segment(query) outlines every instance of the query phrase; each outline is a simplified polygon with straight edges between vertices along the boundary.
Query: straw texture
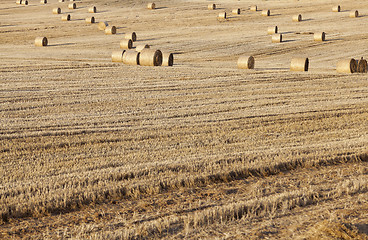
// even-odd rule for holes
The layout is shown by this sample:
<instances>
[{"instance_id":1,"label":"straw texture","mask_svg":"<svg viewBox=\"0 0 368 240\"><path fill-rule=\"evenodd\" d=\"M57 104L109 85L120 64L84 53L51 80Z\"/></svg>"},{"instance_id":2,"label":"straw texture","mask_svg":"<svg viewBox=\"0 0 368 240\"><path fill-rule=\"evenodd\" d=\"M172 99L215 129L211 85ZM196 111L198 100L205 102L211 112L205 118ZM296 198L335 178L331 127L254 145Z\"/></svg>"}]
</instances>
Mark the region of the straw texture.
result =
<instances>
[{"instance_id":1,"label":"straw texture","mask_svg":"<svg viewBox=\"0 0 368 240\"><path fill-rule=\"evenodd\" d=\"M338 62L336 68L336 69L338 73L353 73L357 71L357 64L355 59L344 59L339 61Z\"/></svg>"},{"instance_id":2,"label":"straw texture","mask_svg":"<svg viewBox=\"0 0 368 240\"><path fill-rule=\"evenodd\" d=\"M135 51L140 52L144 49L146 48L150 48L151 47L147 44L139 44L141 45L137 45L135 49Z\"/></svg>"},{"instance_id":3,"label":"straw texture","mask_svg":"<svg viewBox=\"0 0 368 240\"><path fill-rule=\"evenodd\" d=\"M133 41L130 39L124 39L120 41L120 48L123 49L131 49L133 45Z\"/></svg>"},{"instance_id":4,"label":"straw texture","mask_svg":"<svg viewBox=\"0 0 368 240\"><path fill-rule=\"evenodd\" d=\"M123 62L123 56L125 52L125 50L121 51L118 51L112 52L111 59L112 57L112 62Z\"/></svg>"},{"instance_id":5,"label":"straw texture","mask_svg":"<svg viewBox=\"0 0 368 240\"><path fill-rule=\"evenodd\" d=\"M127 39L131 39L134 43L137 39L137 37L135 32L127 32L129 33L125 33L124 38Z\"/></svg>"},{"instance_id":6,"label":"straw texture","mask_svg":"<svg viewBox=\"0 0 368 240\"><path fill-rule=\"evenodd\" d=\"M174 58L172 53L164 52L162 52L162 66L173 66Z\"/></svg>"},{"instance_id":7,"label":"straw texture","mask_svg":"<svg viewBox=\"0 0 368 240\"><path fill-rule=\"evenodd\" d=\"M125 51L123 55L123 63L129 65L139 65L140 61L139 63L140 53L135 51L129 50L130 51Z\"/></svg>"},{"instance_id":8,"label":"straw texture","mask_svg":"<svg viewBox=\"0 0 368 240\"><path fill-rule=\"evenodd\" d=\"M309 59L307 58L293 58L291 61L290 67L290 71L308 71L309 65Z\"/></svg>"},{"instance_id":9,"label":"straw texture","mask_svg":"<svg viewBox=\"0 0 368 240\"><path fill-rule=\"evenodd\" d=\"M107 26L105 29L105 34L107 35L111 35L116 34L116 27L114 26Z\"/></svg>"},{"instance_id":10,"label":"straw texture","mask_svg":"<svg viewBox=\"0 0 368 240\"><path fill-rule=\"evenodd\" d=\"M160 50L150 49L144 49L140 52L139 63L140 65L145 66L161 66L162 64L162 53Z\"/></svg>"}]
</instances>

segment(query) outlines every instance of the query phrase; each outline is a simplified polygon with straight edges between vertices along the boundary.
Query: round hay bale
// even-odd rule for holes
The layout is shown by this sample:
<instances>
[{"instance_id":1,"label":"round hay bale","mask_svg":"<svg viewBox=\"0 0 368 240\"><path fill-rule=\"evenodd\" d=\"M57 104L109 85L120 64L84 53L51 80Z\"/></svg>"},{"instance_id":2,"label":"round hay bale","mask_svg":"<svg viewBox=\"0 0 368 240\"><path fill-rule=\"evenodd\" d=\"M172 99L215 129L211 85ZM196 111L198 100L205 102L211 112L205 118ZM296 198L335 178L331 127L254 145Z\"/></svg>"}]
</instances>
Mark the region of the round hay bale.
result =
<instances>
[{"instance_id":1,"label":"round hay bale","mask_svg":"<svg viewBox=\"0 0 368 240\"><path fill-rule=\"evenodd\" d=\"M164 52L162 52L162 66L173 66L174 58L172 53Z\"/></svg>"},{"instance_id":2,"label":"round hay bale","mask_svg":"<svg viewBox=\"0 0 368 240\"><path fill-rule=\"evenodd\" d=\"M147 44L141 44L136 46L135 51L140 52L144 49L149 48L151 47Z\"/></svg>"},{"instance_id":3,"label":"round hay bale","mask_svg":"<svg viewBox=\"0 0 368 240\"><path fill-rule=\"evenodd\" d=\"M258 9L257 10L257 5L254 5L250 7L250 11L257 11Z\"/></svg>"},{"instance_id":4,"label":"round hay bale","mask_svg":"<svg viewBox=\"0 0 368 240\"><path fill-rule=\"evenodd\" d=\"M35 42L35 46L36 46L40 47L47 46L48 42L47 38L45 37L36 37Z\"/></svg>"},{"instance_id":5,"label":"round hay bale","mask_svg":"<svg viewBox=\"0 0 368 240\"><path fill-rule=\"evenodd\" d=\"M337 64L336 69L338 73L353 73L357 71L357 64L355 60L356 59L343 59L345 60L340 60Z\"/></svg>"},{"instance_id":6,"label":"round hay bale","mask_svg":"<svg viewBox=\"0 0 368 240\"><path fill-rule=\"evenodd\" d=\"M116 27L114 26L107 26L105 29L105 34L107 35L111 35L116 34Z\"/></svg>"},{"instance_id":7,"label":"round hay bale","mask_svg":"<svg viewBox=\"0 0 368 240\"><path fill-rule=\"evenodd\" d=\"M240 15L240 8L236 8L238 9L233 9L232 12L234 15Z\"/></svg>"},{"instance_id":8,"label":"round hay bale","mask_svg":"<svg viewBox=\"0 0 368 240\"><path fill-rule=\"evenodd\" d=\"M140 52L139 60L139 64L143 66L161 66L162 64L162 53L160 50L150 49L146 49L148 48L144 49Z\"/></svg>"},{"instance_id":9,"label":"round hay bale","mask_svg":"<svg viewBox=\"0 0 368 240\"><path fill-rule=\"evenodd\" d=\"M64 2L64 0L59 0L59 2Z\"/></svg>"},{"instance_id":10,"label":"round hay bale","mask_svg":"<svg viewBox=\"0 0 368 240\"><path fill-rule=\"evenodd\" d=\"M16 0L16 4L19 5L23 4L22 3L22 0Z\"/></svg>"},{"instance_id":11,"label":"round hay bale","mask_svg":"<svg viewBox=\"0 0 368 240\"><path fill-rule=\"evenodd\" d=\"M124 38L127 39L131 39L134 43L137 39L137 37L135 32L127 32L129 33L125 33Z\"/></svg>"},{"instance_id":12,"label":"round hay bale","mask_svg":"<svg viewBox=\"0 0 368 240\"><path fill-rule=\"evenodd\" d=\"M92 17L88 17L85 19L86 23L90 23L91 24L95 23L95 19L92 15Z\"/></svg>"},{"instance_id":13,"label":"round hay bale","mask_svg":"<svg viewBox=\"0 0 368 240\"><path fill-rule=\"evenodd\" d=\"M276 34L272 35L272 43L281 43L282 41L282 34Z\"/></svg>"},{"instance_id":14,"label":"round hay bale","mask_svg":"<svg viewBox=\"0 0 368 240\"><path fill-rule=\"evenodd\" d=\"M28 5L28 1L26 0L24 0L20 3L23 5Z\"/></svg>"},{"instance_id":15,"label":"round hay bale","mask_svg":"<svg viewBox=\"0 0 368 240\"><path fill-rule=\"evenodd\" d=\"M354 10L356 11L352 11L349 13L349 17L351 18L355 18L359 16L359 14L358 10Z\"/></svg>"},{"instance_id":16,"label":"round hay bale","mask_svg":"<svg viewBox=\"0 0 368 240\"><path fill-rule=\"evenodd\" d=\"M127 50L129 51L125 51L125 53L123 55L123 60L122 60L124 64L131 65L138 65L141 63L139 62L140 56L140 52L135 51L131 50Z\"/></svg>"},{"instance_id":17,"label":"round hay bale","mask_svg":"<svg viewBox=\"0 0 368 240\"><path fill-rule=\"evenodd\" d=\"M61 8L54 8L53 10L53 14L61 14Z\"/></svg>"},{"instance_id":18,"label":"round hay bale","mask_svg":"<svg viewBox=\"0 0 368 240\"><path fill-rule=\"evenodd\" d=\"M71 3L69 4L68 5L68 9L76 9L76 3Z\"/></svg>"},{"instance_id":19,"label":"round hay bale","mask_svg":"<svg viewBox=\"0 0 368 240\"><path fill-rule=\"evenodd\" d=\"M270 35L278 33L278 27L276 26L272 27L268 27L267 31L268 35Z\"/></svg>"},{"instance_id":20,"label":"round hay bale","mask_svg":"<svg viewBox=\"0 0 368 240\"><path fill-rule=\"evenodd\" d=\"M130 39L124 39L120 41L120 48L123 49L131 49L133 46L133 41Z\"/></svg>"},{"instance_id":21,"label":"round hay bale","mask_svg":"<svg viewBox=\"0 0 368 240\"><path fill-rule=\"evenodd\" d=\"M367 60L363 59L363 57L358 61L357 66L357 72L362 73L367 73Z\"/></svg>"},{"instance_id":22,"label":"round hay bale","mask_svg":"<svg viewBox=\"0 0 368 240\"><path fill-rule=\"evenodd\" d=\"M103 31L104 30L105 30L108 25L109 27L109 24L105 21L103 22L99 22L98 27L98 29Z\"/></svg>"},{"instance_id":23,"label":"round hay bale","mask_svg":"<svg viewBox=\"0 0 368 240\"><path fill-rule=\"evenodd\" d=\"M237 65L239 69L254 69L255 61L253 56L241 56L238 58Z\"/></svg>"},{"instance_id":24,"label":"round hay bale","mask_svg":"<svg viewBox=\"0 0 368 240\"><path fill-rule=\"evenodd\" d=\"M309 65L309 59L307 58L293 58L291 61L290 67L290 71L308 71Z\"/></svg>"},{"instance_id":25,"label":"round hay bale","mask_svg":"<svg viewBox=\"0 0 368 240\"><path fill-rule=\"evenodd\" d=\"M270 16L270 10L263 10L261 14L263 16Z\"/></svg>"},{"instance_id":26,"label":"round hay bale","mask_svg":"<svg viewBox=\"0 0 368 240\"><path fill-rule=\"evenodd\" d=\"M209 4L208 6L208 10L215 10L216 8L216 4Z\"/></svg>"},{"instance_id":27,"label":"round hay bale","mask_svg":"<svg viewBox=\"0 0 368 240\"><path fill-rule=\"evenodd\" d=\"M47 0L40 0L40 3L43 4L47 4Z\"/></svg>"},{"instance_id":28,"label":"round hay bale","mask_svg":"<svg viewBox=\"0 0 368 240\"><path fill-rule=\"evenodd\" d=\"M88 11L90 13L96 13L97 11L96 7L94 6L93 6L89 8Z\"/></svg>"},{"instance_id":29,"label":"round hay bale","mask_svg":"<svg viewBox=\"0 0 368 240\"><path fill-rule=\"evenodd\" d=\"M70 14L66 14L68 15L63 15L61 19L63 20L61 21L70 21L71 19L71 18Z\"/></svg>"},{"instance_id":30,"label":"round hay bale","mask_svg":"<svg viewBox=\"0 0 368 240\"><path fill-rule=\"evenodd\" d=\"M340 5L336 5L338 6L334 6L332 9L333 12L340 12L341 10L341 9Z\"/></svg>"},{"instance_id":31,"label":"round hay bale","mask_svg":"<svg viewBox=\"0 0 368 240\"><path fill-rule=\"evenodd\" d=\"M156 7L155 3L148 3L147 5L147 9L155 9Z\"/></svg>"},{"instance_id":32,"label":"round hay bale","mask_svg":"<svg viewBox=\"0 0 368 240\"><path fill-rule=\"evenodd\" d=\"M111 59L112 57L112 62L123 62L123 56L125 52L125 50L121 51L118 51L112 52Z\"/></svg>"},{"instance_id":33,"label":"round hay bale","mask_svg":"<svg viewBox=\"0 0 368 240\"><path fill-rule=\"evenodd\" d=\"M297 22L303 21L302 20L302 15L300 14L296 15L295 14L292 18L292 21Z\"/></svg>"},{"instance_id":34,"label":"round hay bale","mask_svg":"<svg viewBox=\"0 0 368 240\"><path fill-rule=\"evenodd\" d=\"M221 19L226 19L226 12L221 12L220 14L219 12L218 18Z\"/></svg>"},{"instance_id":35,"label":"round hay bale","mask_svg":"<svg viewBox=\"0 0 368 240\"><path fill-rule=\"evenodd\" d=\"M325 32L316 32L318 33L314 33L314 41L325 41Z\"/></svg>"}]
</instances>

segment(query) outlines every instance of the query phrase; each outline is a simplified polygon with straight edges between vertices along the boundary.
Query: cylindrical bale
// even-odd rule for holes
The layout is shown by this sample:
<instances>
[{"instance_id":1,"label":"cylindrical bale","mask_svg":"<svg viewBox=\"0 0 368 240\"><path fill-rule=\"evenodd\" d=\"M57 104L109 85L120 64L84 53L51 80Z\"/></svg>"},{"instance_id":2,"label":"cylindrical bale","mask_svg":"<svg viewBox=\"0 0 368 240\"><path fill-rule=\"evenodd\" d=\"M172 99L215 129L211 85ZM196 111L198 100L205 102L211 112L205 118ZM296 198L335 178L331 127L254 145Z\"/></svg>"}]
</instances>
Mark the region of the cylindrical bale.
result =
<instances>
[{"instance_id":1,"label":"cylindrical bale","mask_svg":"<svg viewBox=\"0 0 368 240\"><path fill-rule=\"evenodd\" d=\"M270 16L270 10L263 10L261 14L263 16Z\"/></svg>"},{"instance_id":2,"label":"cylindrical bale","mask_svg":"<svg viewBox=\"0 0 368 240\"><path fill-rule=\"evenodd\" d=\"M76 3L70 3L69 5L68 3L68 8L71 9L76 9Z\"/></svg>"},{"instance_id":3,"label":"cylindrical bale","mask_svg":"<svg viewBox=\"0 0 368 240\"><path fill-rule=\"evenodd\" d=\"M278 27L276 26L272 27L268 27L267 31L268 35L270 35L278 33Z\"/></svg>"},{"instance_id":4,"label":"cylindrical bale","mask_svg":"<svg viewBox=\"0 0 368 240\"><path fill-rule=\"evenodd\" d=\"M272 35L272 43L281 43L282 41L282 34L276 34Z\"/></svg>"},{"instance_id":5,"label":"cylindrical bale","mask_svg":"<svg viewBox=\"0 0 368 240\"><path fill-rule=\"evenodd\" d=\"M142 45L137 45L135 49L135 51L140 52L144 49L146 48L150 48L151 47L147 44L140 44Z\"/></svg>"},{"instance_id":6,"label":"cylindrical bale","mask_svg":"<svg viewBox=\"0 0 368 240\"><path fill-rule=\"evenodd\" d=\"M40 0L40 3L43 4L47 4L47 0Z\"/></svg>"},{"instance_id":7,"label":"cylindrical bale","mask_svg":"<svg viewBox=\"0 0 368 240\"><path fill-rule=\"evenodd\" d=\"M21 5L22 4L22 0L17 0L16 3L17 5Z\"/></svg>"},{"instance_id":8,"label":"cylindrical bale","mask_svg":"<svg viewBox=\"0 0 368 240\"><path fill-rule=\"evenodd\" d=\"M59 0L59 2L64 2L64 0Z\"/></svg>"},{"instance_id":9,"label":"cylindrical bale","mask_svg":"<svg viewBox=\"0 0 368 240\"><path fill-rule=\"evenodd\" d=\"M226 19L226 12L221 12L220 14L219 12L218 18L221 19Z\"/></svg>"},{"instance_id":10,"label":"cylindrical bale","mask_svg":"<svg viewBox=\"0 0 368 240\"><path fill-rule=\"evenodd\" d=\"M340 5L336 5L338 6L334 6L332 9L333 12L340 12L341 10L341 9Z\"/></svg>"},{"instance_id":11,"label":"cylindrical bale","mask_svg":"<svg viewBox=\"0 0 368 240\"><path fill-rule=\"evenodd\" d=\"M343 59L345 60L340 60L337 64L336 69L338 73L352 73L356 72L357 68L357 64L355 59Z\"/></svg>"},{"instance_id":12,"label":"cylindrical bale","mask_svg":"<svg viewBox=\"0 0 368 240\"><path fill-rule=\"evenodd\" d=\"M325 41L325 32L316 32L318 33L314 33L314 41Z\"/></svg>"},{"instance_id":13,"label":"cylindrical bale","mask_svg":"<svg viewBox=\"0 0 368 240\"><path fill-rule=\"evenodd\" d=\"M291 61L290 67L290 71L308 71L309 65L309 59L307 58L293 58Z\"/></svg>"},{"instance_id":14,"label":"cylindrical bale","mask_svg":"<svg viewBox=\"0 0 368 240\"><path fill-rule=\"evenodd\" d=\"M359 13L356 9L355 11L351 11L349 15L349 17L354 18L358 17L359 15Z\"/></svg>"},{"instance_id":15,"label":"cylindrical bale","mask_svg":"<svg viewBox=\"0 0 368 240\"><path fill-rule=\"evenodd\" d=\"M123 56L125 52L125 50L121 51L118 51L112 52L111 59L112 57L112 62L123 62Z\"/></svg>"},{"instance_id":16,"label":"cylindrical bale","mask_svg":"<svg viewBox=\"0 0 368 240\"><path fill-rule=\"evenodd\" d=\"M123 49L131 49L133 46L133 41L130 39L124 39L120 41L120 48Z\"/></svg>"},{"instance_id":17,"label":"cylindrical bale","mask_svg":"<svg viewBox=\"0 0 368 240\"><path fill-rule=\"evenodd\" d=\"M140 65L145 66L161 66L162 64L162 53L160 50L150 49L144 49L140 52L139 63Z\"/></svg>"},{"instance_id":18,"label":"cylindrical bale","mask_svg":"<svg viewBox=\"0 0 368 240\"><path fill-rule=\"evenodd\" d=\"M363 59L363 57L358 61L357 66L357 72L362 73L367 73L367 60Z\"/></svg>"},{"instance_id":19,"label":"cylindrical bale","mask_svg":"<svg viewBox=\"0 0 368 240\"><path fill-rule=\"evenodd\" d=\"M208 6L208 10L215 10L216 8L216 4L209 4Z\"/></svg>"},{"instance_id":20,"label":"cylindrical bale","mask_svg":"<svg viewBox=\"0 0 368 240\"><path fill-rule=\"evenodd\" d=\"M116 34L116 27L114 26L107 26L105 29L105 34L108 35Z\"/></svg>"},{"instance_id":21,"label":"cylindrical bale","mask_svg":"<svg viewBox=\"0 0 368 240\"><path fill-rule=\"evenodd\" d=\"M238 9L233 9L232 12L233 14L238 15L240 14L240 8L236 8Z\"/></svg>"},{"instance_id":22,"label":"cylindrical bale","mask_svg":"<svg viewBox=\"0 0 368 240\"><path fill-rule=\"evenodd\" d=\"M45 37L37 37L35 40L35 46L41 47L46 46L47 46L48 42L47 38Z\"/></svg>"},{"instance_id":23,"label":"cylindrical bale","mask_svg":"<svg viewBox=\"0 0 368 240\"><path fill-rule=\"evenodd\" d=\"M53 10L53 14L61 14L61 8L54 8Z\"/></svg>"},{"instance_id":24,"label":"cylindrical bale","mask_svg":"<svg viewBox=\"0 0 368 240\"><path fill-rule=\"evenodd\" d=\"M92 15L92 17L88 17L85 19L86 23L90 23L91 24L95 23L95 19Z\"/></svg>"},{"instance_id":25,"label":"cylindrical bale","mask_svg":"<svg viewBox=\"0 0 368 240\"><path fill-rule=\"evenodd\" d=\"M172 53L164 52L162 52L162 66L173 66L174 58Z\"/></svg>"},{"instance_id":26,"label":"cylindrical bale","mask_svg":"<svg viewBox=\"0 0 368 240\"><path fill-rule=\"evenodd\" d=\"M66 14L68 15L63 15L61 19L63 20L61 21L70 21L71 17L70 14Z\"/></svg>"},{"instance_id":27,"label":"cylindrical bale","mask_svg":"<svg viewBox=\"0 0 368 240\"><path fill-rule=\"evenodd\" d=\"M302 15L300 14L296 15L295 14L292 18L292 21L297 22L303 21L302 20Z\"/></svg>"},{"instance_id":28,"label":"cylindrical bale","mask_svg":"<svg viewBox=\"0 0 368 240\"><path fill-rule=\"evenodd\" d=\"M127 32L129 33L125 33L124 38L127 39L131 39L134 43L137 39L137 37L135 32Z\"/></svg>"},{"instance_id":29,"label":"cylindrical bale","mask_svg":"<svg viewBox=\"0 0 368 240\"><path fill-rule=\"evenodd\" d=\"M241 56L238 58L237 65L239 69L254 69L255 61L253 56Z\"/></svg>"},{"instance_id":30,"label":"cylindrical bale","mask_svg":"<svg viewBox=\"0 0 368 240\"><path fill-rule=\"evenodd\" d=\"M129 65L138 65L141 63L139 62L140 56L140 52L135 51L131 50L127 51L126 50L124 54L123 55L123 63Z\"/></svg>"},{"instance_id":31,"label":"cylindrical bale","mask_svg":"<svg viewBox=\"0 0 368 240\"><path fill-rule=\"evenodd\" d=\"M147 5L147 9L155 9L156 7L155 3L148 3Z\"/></svg>"},{"instance_id":32,"label":"cylindrical bale","mask_svg":"<svg viewBox=\"0 0 368 240\"><path fill-rule=\"evenodd\" d=\"M93 6L89 8L88 11L90 13L96 13L97 10L95 6Z\"/></svg>"},{"instance_id":33,"label":"cylindrical bale","mask_svg":"<svg viewBox=\"0 0 368 240\"><path fill-rule=\"evenodd\" d=\"M105 21L103 22L99 22L98 27L99 30L105 30L108 25L109 27L109 24Z\"/></svg>"},{"instance_id":34,"label":"cylindrical bale","mask_svg":"<svg viewBox=\"0 0 368 240\"><path fill-rule=\"evenodd\" d=\"M257 11L257 5L254 5L250 7L250 11Z\"/></svg>"},{"instance_id":35,"label":"cylindrical bale","mask_svg":"<svg viewBox=\"0 0 368 240\"><path fill-rule=\"evenodd\" d=\"M23 5L28 5L28 1L26 0L24 0L20 3Z\"/></svg>"}]
</instances>

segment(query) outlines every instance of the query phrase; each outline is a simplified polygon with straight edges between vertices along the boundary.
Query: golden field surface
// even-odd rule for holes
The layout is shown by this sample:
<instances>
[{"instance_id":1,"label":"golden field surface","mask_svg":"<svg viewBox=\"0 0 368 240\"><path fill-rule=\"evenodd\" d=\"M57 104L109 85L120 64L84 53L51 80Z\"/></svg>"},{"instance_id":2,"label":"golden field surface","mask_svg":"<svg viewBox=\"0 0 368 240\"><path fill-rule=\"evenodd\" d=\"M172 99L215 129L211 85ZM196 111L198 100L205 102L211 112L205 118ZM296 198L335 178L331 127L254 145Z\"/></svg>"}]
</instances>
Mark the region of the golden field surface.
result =
<instances>
[{"instance_id":1,"label":"golden field surface","mask_svg":"<svg viewBox=\"0 0 368 240\"><path fill-rule=\"evenodd\" d=\"M68 9L69 0L62 3L54 0L42 5L38 0L29 0L29 6L16 5L14 1L0 1L0 239L151 239L155 238L174 239L368 239L368 74L338 74L335 69L340 59L368 57L368 2L364 0L238 0L205 1L201 0L157 0L155 10L146 9L147 1L120 0L76 0L77 10ZM111 62L111 52L119 50L119 43L125 32L137 32L137 44L149 44L153 48L174 54L174 67L154 67L130 66ZM106 21L117 27L117 35L106 35L93 24L86 24L84 18L94 15L97 22ZM295 57L309 57L310 68L308 72L289 72L290 60ZM240 55L253 55L256 61L254 70L237 69L236 62ZM284 43L272 43L266 29L276 24L283 35ZM60 7L63 13L71 14L71 22L61 21L61 15L51 14L54 7ZM34 47L35 38L46 36L49 41L48 47ZM314 42L312 32L326 32L326 42ZM271 17L261 16L261 11L252 12L248 9L255 3L259 10L270 9ZM359 10L360 18L349 18L350 10ZM217 20L218 13L228 12L228 20ZM304 21L292 22L292 16L301 13ZM217 10L207 10L208 3L217 3ZM342 12L332 12L332 7L341 4ZM241 8L241 15L230 14L233 8ZM88 7L97 6L97 13L88 13Z\"/></svg>"}]
</instances>

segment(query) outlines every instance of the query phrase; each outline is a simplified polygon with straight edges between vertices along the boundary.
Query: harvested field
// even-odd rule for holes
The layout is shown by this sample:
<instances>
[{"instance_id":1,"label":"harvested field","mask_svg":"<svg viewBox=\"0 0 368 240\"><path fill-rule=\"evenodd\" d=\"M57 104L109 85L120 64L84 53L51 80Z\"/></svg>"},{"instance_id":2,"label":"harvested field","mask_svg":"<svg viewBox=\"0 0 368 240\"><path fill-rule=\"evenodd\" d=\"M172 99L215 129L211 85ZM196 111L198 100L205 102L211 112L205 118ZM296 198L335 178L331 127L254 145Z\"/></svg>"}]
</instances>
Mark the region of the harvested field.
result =
<instances>
[{"instance_id":1,"label":"harvested field","mask_svg":"<svg viewBox=\"0 0 368 240\"><path fill-rule=\"evenodd\" d=\"M86 0L77 2L78 9L68 10L68 2L50 1L45 5L33 0L26 6L10 1L0 2L0 152L0 239L62 239L150 239L155 238L178 239L333 239L343 235L344 239L368 239L368 73L340 74L335 70L338 60L368 58L368 2L364 0L314 1L216 0L216 10L208 10L208 0L155 0L156 8L149 10L145 1ZM149 44L151 48L174 54L175 61L172 67L133 66L111 61L111 53L119 50L119 44L125 34L134 31L139 37L133 45ZM85 24L89 6L97 6L96 19L117 27L117 34L107 36L94 24ZM290 72L291 58L309 58L308 72ZM242 55L255 57L255 69L237 69L237 60ZM278 32L283 35L283 42L273 45L267 32L268 26L278 26ZM60 21L60 15L52 14L52 8L61 8L63 14L72 14L72 21ZM240 15L229 14L225 20L217 20L218 13L239 8ZM35 37L47 36L48 46L34 47ZM313 32L326 32L327 41L315 42ZM294 23L291 16L301 13L304 21ZM349 18L350 10L359 10L359 18ZM271 15L265 18L260 14L263 9L270 9ZM341 5L341 12L332 12L332 6ZM258 12L249 11L251 5L257 5Z\"/></svg>"}]
</instances>

